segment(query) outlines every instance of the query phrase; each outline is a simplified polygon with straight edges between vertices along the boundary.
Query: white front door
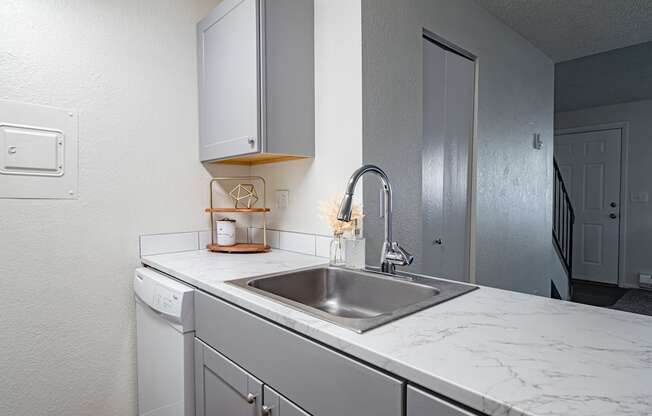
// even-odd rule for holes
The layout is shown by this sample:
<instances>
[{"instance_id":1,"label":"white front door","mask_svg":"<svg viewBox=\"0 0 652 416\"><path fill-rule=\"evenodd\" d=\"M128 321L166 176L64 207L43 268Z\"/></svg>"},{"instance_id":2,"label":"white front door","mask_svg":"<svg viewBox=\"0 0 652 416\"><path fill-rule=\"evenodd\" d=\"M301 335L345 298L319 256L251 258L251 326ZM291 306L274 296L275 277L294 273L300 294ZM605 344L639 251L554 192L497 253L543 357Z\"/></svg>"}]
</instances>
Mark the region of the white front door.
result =
<instances>
[{"instance_id":1,"label":"white front door","mask_svg":"<svg viewBox=\"0 0 652 416\"><path fill-rule=\"evenodd\" d=\"M571 200L576 215L573 240L573 260L572 269L574 278L618 285L619 255L620 196L621 156L621 129L609 129L555 135L554 153Z\"/></svg>"}]
</instances>

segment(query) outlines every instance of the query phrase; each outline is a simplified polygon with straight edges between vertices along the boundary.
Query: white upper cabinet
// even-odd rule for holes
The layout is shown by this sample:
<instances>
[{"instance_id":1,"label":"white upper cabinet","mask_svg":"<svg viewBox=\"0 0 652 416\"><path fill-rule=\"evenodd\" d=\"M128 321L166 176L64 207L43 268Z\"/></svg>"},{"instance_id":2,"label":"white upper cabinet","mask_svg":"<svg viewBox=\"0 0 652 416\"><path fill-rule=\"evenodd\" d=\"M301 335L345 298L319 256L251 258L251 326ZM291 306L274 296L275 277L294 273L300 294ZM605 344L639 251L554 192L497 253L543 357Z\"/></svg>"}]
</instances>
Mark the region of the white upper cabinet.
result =
<instances>
[{"instance_id":1,"label":"white upper cabinet","mask_svg":"<svg viewBox=\"0 0 652 416\"><path fill-rule=\"evenodd\" d=\"M314 2L310 0L225 0L197 25L198 45L200 161L222 160L234 163L261 163L314 156Z\"/></svg>"}]
</instances>

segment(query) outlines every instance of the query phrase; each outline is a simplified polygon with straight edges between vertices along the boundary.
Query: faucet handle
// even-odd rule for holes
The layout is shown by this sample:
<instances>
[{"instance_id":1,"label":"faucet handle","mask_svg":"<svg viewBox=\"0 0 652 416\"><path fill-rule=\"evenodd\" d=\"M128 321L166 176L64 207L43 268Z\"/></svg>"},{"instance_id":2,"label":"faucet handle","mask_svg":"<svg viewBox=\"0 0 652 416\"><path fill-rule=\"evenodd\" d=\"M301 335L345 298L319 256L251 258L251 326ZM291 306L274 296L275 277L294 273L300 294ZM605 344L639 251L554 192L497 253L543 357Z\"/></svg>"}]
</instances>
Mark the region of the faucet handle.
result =
<instances>
[{"instance_id":1,"label":"faucet handle","mask_svg":"<svg viewBox=\"0 0 652 416\"><path fill-rule=\"evenodd\" d=\"M397 265L403 266L410 265L414 261L414 257L408 252L404 249L396 242L391 242L391 249L385 254L385 259L392 264Z\"/></svg>"}]
</instances>

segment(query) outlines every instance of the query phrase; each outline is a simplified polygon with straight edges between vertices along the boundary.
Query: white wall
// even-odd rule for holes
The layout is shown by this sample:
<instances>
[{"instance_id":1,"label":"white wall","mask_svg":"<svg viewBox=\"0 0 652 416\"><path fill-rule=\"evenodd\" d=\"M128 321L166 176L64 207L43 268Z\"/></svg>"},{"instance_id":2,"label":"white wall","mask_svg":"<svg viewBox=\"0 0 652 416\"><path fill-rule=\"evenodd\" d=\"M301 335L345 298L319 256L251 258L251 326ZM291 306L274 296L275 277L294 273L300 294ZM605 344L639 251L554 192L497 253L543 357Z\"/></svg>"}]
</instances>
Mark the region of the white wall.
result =
<instances>
[{"instance_id":1,"label":"white wall","mask_svg":"<svg viewBox=\"0 0 652 416\"><path fill-rule=\"evenodd\" d=\"M359 0L315 0L315 92L316 100L315 129L315 158L251 167L251 174L264 176L268 183L268 204L272 209L269 219L270 227L281 230L323 234L330 234L329 228L319 215L318 201L327 200L344 191L349 175L362 164L362 130L361 13ZM274 202L276 188L290 190L290 201L287 209L275 209ZM357 193L360 201L362 193L361 186Z\"/></svg>"},{"instance_id":2,"label":"white wall","mask_svg":"<svg viewBox=\"0 0 652 416\"><path fill-rule=\"evenodd\" d=\"M548 296L550 291L552 198L553 74L553 62L523 38L493 17L471 0L362 0L362 11L364 132L363 158L366 163L377 163L388 171L395 195L394 204L395 238L416 255L418 261L412 269L419 270L419 258L427 255L427 247L419 247L423 240L421 224L422 90L422 28L427 29L477 56L477 134L475 146L477 169L475 176L477 190L475 202L475 280L481 284ZM365 203L368 257L380 250L382 223L377 217L378 193L375 179L365 182ZM533 150L532 133L540 133L545 144L542 151Z\"/></svg>"},{"instance_id":3,"label":"white wall","mask_svg":"<svg viewBox=\"0 0 652 416\"><path fill-rule=\"evenodd\" d=\"M555 115L555 128L560 129L627 121L629 125L629 144L627 178L628 199L632 193L646 192L652 197L651 167L652 163L652 99L627 103L596 107L566 112L560 112ZM620 225L626 227L626 244L625 273L624 279L619 282L621 286L632 287L638 286L638 272L652 272L652 259L649 254L652 246L652 200L646 203L638 202L632 202L630 198L627 214L627 223Z\"/></svg>"},{"instance_id":4,"label":"white wall","mask_svg":"<svg viewBox=\"0 0 652 416\"><path fill-rule=\"evenodd\" d=\"M207 181L210 176L198 161L195 24L219 0L61 0L5 0L0 5L0 98L70 108L79 110L79 199L66 201L28 200L0 200L0 351L0 415L95 415L136 415L134 316L131 283L133 271L138 265L138 234L206 228Z\"/></svg>"}]
</instances>

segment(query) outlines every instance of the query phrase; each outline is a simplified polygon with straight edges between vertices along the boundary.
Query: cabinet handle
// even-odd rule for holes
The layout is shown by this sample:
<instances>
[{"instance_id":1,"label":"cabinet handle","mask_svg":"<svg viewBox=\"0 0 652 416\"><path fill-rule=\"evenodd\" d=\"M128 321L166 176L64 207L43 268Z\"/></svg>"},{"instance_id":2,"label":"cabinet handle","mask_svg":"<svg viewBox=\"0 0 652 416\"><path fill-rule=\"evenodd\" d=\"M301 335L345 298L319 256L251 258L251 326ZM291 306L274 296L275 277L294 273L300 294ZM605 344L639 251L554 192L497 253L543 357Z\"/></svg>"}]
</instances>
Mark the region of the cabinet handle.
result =
<instances>
[{"instance_id":1,"label":"cabinet handle","mask_svg":"<svg viewBox=\"0 0 652 416\"><path fill-rule=\"evenodd\" d=\"M252 403L254 403L256 399L256 395L252 393L248 393L246 397L246 401L251 404Z\"/></svg>"},{"instance_id":2,"label":"cabinet handle","mask_svg":"<svg viewBox=\"0 0 652 416\"><path fill-rule=\"evenodd\" d=\"M262 415L265 416L270 416L272 413L272 407L264 405L261 410L262 410Z\"/></svg>"}]
</instances>

